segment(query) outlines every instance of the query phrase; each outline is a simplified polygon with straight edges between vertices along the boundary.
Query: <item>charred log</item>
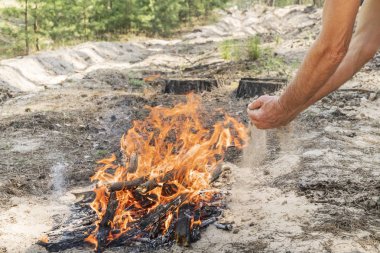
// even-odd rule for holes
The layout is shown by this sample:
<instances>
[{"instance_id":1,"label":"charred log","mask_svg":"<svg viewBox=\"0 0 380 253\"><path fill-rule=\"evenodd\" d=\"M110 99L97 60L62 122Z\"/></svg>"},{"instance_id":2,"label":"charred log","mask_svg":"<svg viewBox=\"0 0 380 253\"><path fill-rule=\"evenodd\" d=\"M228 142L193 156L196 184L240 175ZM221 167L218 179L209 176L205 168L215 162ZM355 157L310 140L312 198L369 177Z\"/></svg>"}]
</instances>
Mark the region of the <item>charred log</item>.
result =
<instances>
[{"instance_id":1,"label":"charred log","mask_svg":"<svg viewBox=\"0 0 380 253\"><path fill-rule=\"evenodd\" d=\"M137 171L138 165L138 155L135 153L133 153L130 158L129 166L128 167L127 172L130 173L135 173Z\"/></svg>"},{"instance_id":2,"label":"charred log","mask_svg":"<svg viewBox=\"0 0 380 253\"><path fill-rule=\"evenodd\" d=\"M167 204L157 206L157 208L134 223L130 224L131 229L122 235L116 240L109 242L107 238L109 234L120 234L120 230L116 228L110 231L109 221L112 221L117 207L116 196L116 192L111 192L109 199L107 210L99 226L99 233L97 236L99 243L99 251L103 250L105 245L110 247L121 246L127 246L136 247L136 242L140 243L139 248L149 251L158 247L166 245L170 245L176 240L183 246L189 245L189 243L200 239L200 230L217 221L216 217L220 215L220 209L213 204L219 205L219 202L204 203L200 209L194 210L194 207L189 204L184 204L187 200L188 195L184 194L180 195ZM76 216L81 213L80 217L70 217L69 222L67 226L57 226L55 231L48 234L49 242L39 242L40 245L45 246L48 251L58 252L72 248L85 246L84 240L95 228L96 214L91 210L85 209L89 206L78 206L73 211ZM162 235L162 226L170 212L175 215L171 224L165 235ZM155 200L153 194L148 194L137 196L138 193L133 192L135 198L139 201L141 206L145 200L148 204L149 199ZM200 225L194 225L191 228L191 218L195 221L200 221ZM216 201L221 197L217 195L211 201ZM99 238L101 233L104 238ZM83 210L89 210L84 212Z\"/></svg>"},{"instance_id":3,"label":"charred log","mask_svg":"<svg viewBox=\"0 0 380 253\"><path fill-rule=\"evenodd\" d=\"M135 199L139 202L140 206L144 209L152 207L153 205L157 203L157 196L154 194L141 194L141 193L137 191L133 191L133 195Z\"/></svg>"},{"instance_id":4,"label":"charred log","mask_svg":"<svg viewBox=\"0 0 380 253\"><path fill-rule=\"evenodd\" d=\"M187 80L173 79L171 80L166 80L165 85L163 92L166 93L183 94L187 94L191 92L199 93L205 91L211 91L212 89L213 88L218 87L217 81L214 79L207 79L191 80Z\"/></svg>"},{"instance_id":5,"label":"charred log","mask_svg":"<svg viewBox=\"0 0 380 253\"><path fill-rule=\"evenodd\" d=\"M97 218L96 214L87 206L83 206L76 204L72 209L72 214L65 220L60 224L54 226L52 231L47 234L47 240L41 240L36 243L46 248L50 252L59 252L76 247L81 247L85 246L85 239L95 228L95 222Z\"/></svg>"},{"instance_id":6,"label":"charred log","mask_svg":"<svg viewBox=\"0 0 380 253\"><path fill-rule=\"evenodd\" d=\"M228 231L231 231L233 228L232 224L225 224L217 223L217 222L213 224L217 227L216 228Z\"/></svg>"},{"instance_id":7,"label":"charred log","mask_svg":"<svg viewBox=\"0 0 380 253\"><path fill-rule=\"evenodd\" d=\"M182 194L176 198L172 201L165 205L160 205L160 206L156 208L155 212L154 212L150 214L146 217L141 220L140 227L144 230L148 225L153 224L159 222L161 218L164 218L169 211L173 211L187 198L187 194Z\"/></svg>"},{"instance_id":8,"label":"charred log","mask_svg":"<svg viewBox=\"0 0 380 253\"><path fill-rule=\"evenodd\" d=\"M211 224L215 223L217 221L216 217L212 217L212 218L205 220L201 223L200 227L203 228L204 228L210 225Z\"/></svg>"},{"instance_id":9,"label":"charred log","mask_svg":"<svg viewBox=\"0 0 380 253\"><path fill-rule=\"evenodd\" d=\"M209 179L209 183L213 183L214 182L219 178L223 171L222 164L218 164L214 170L213 170Z\"/></svg>"},{"instance_id":10,"label":"charred log","mask_svg":"<svg viewBox=\"0 0 380 253\"><path fill-rule=\"evenodd\" d=\"M68 229L63 231L61 230L53 231L55 232L48 235L48 241L39 241L36 243L46 248L50 252L59 252L76 247L81 247L85 245L85 239L91 231L95 229L95 225L92 225L74 228L69 230Z\"/></svg>"},{"instance_id":11,"label":"charred log","mask_svg":"<svg viewBox=\"0 0 380 253\"><path fill-rule=\"evenodd\" d=\"M116 197L116 193L115 192L111 192L108 203L106 211L100 223L99 224L99 229L97 235L98 246L97 251L99 252L103 252L107 244L107 238L111 230L110 222L114 219L114 215L118 206L118 201Z\"/></svg>"},{"instance_id":12,"label":"charred log","mask_svg":"<svg viewBox=\"0 0 380 253\"><path fill-rule=\"evenodd\" d=\"M124 190L130 190L136 188L145 182L148 179L145 177L141 177L130 181L118 182L114 183L109 186L109 190L112 192Z\"/></svg>"},{"instance_id":13,"label":"charred log","mask_svg":"<svg viewBox=\"0 0 380 253\"><path fill-rule=\"evenodd\" d=\"M175 194L178 190L178 188L175 184L165 183L164 183L162 187L162 195L165 196L171 196Z\"/></svg>"},{"instance_id":14,"label":"charred log","mask_svg":"<svg viewBox=\"0 0 380 253\"><path fill-rule=\"evenodd\" d=\"M178 217L175 229L175 236L177 244L181 246L189 247L191 242L191 220L193 209L189 204L185 204L179 208L178 215Z\"/></svg>"},{"instance_id":15,"label":"charred log","mask_svg":"<svg viewBox=\"0 0 380 253\"><path fill-rule=\"evenodd\" d=\"M162 184L166 183L173 180L177 172L175 171L177 170L171 170L164 175L160 176L157 177L147 181L139 186L136 190L143 194L144 194L156 188Z\"/></svg>"},{"instance_id":16,"label":"charred log","mask_svg":"<svg viewBox=\"0 0 380 253\"><path fill-rule=\"evenodd\" d=\"M173 212L179 207L184 200L186 200L187 196L186 194L182 194L167 204L158 206L152 213L148 214L139 221L132 225L133 228L115 240L110 243L110 246L117 246L127 244L134 238L141 238L142 234L147 232L148 228L156 224L166 217L168 213Z\"/></svg>"},{"instance_id":17,"label":"charred log","mask_svg":"<svg viewBox=\"0 0 380 253\"><path fill-rule=\"evenodd\" d=\"M154 178L143 183L137 187L137 191L141 193L142 194L144 194L160 186L162 186L176 178L181 182L181 178L185 176L186 167L178 170L174 169L166 173L165 175ZM217 180L222 173L223 171L222 166L220 163L214 170L211 174L211 175L209 179L209 183L211 183Z\"/></svg>"}]
</instances>

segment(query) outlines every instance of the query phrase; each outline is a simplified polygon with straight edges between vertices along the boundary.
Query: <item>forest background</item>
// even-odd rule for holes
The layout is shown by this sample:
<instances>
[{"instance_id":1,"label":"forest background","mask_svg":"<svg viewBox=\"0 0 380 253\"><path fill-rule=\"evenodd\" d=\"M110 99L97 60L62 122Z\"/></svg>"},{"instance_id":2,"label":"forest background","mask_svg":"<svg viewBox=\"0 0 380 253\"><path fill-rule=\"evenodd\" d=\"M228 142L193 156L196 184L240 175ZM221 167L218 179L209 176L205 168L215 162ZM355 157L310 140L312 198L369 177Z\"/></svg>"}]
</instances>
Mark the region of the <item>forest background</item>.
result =
<instances>
[{"instance_id":1,"label":"forest background","mask_svg":"<svg viewBox=\"0 0 380 253\"><path fill-rule=\"evenodd\" d=\"M235 5L241 8L248 8L255 4L264 4L270 6L283 6L295 4L307 4L321 6L323 1L319 0L184 0L0 0L0 59L30 54L38 51L73 45L89 41L128 41L132 36L155 37L172 37L184 30L190 29L196 25L214 22L217 18L216 9L225 9Z\"/></svg>"}]
</instances>

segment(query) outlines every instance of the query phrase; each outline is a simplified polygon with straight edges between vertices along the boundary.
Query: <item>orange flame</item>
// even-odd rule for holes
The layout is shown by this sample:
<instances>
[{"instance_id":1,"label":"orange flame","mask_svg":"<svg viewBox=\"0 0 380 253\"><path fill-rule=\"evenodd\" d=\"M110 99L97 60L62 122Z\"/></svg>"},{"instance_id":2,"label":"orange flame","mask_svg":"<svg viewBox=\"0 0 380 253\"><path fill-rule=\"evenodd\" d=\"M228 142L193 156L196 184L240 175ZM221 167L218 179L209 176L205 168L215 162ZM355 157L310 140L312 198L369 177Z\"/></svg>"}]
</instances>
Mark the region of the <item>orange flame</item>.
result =
<instances>
[{"instance_id":1,"label":"orange flame","mask_svg":"<svg viewBox=\"0 0 380 253\"><path fill-rule=\"evenodd\" d=\"M167 232L169 228L173 218L173 214L171 213L170 212L165 222L165 228L163 232L163 234L167 234L165 233Z\"/></svg>"},{"instance_id":2,"label":"orange flame","mask_svg":"<svg viewBox=\"0 0 380 253\"><path fill-rule=\"evenodd\" d=\"M49 241L49 237L47 235L43 235L39 240L41 242L47 244Z\"/></svg>"},{"instance_id":3,"label":"orange flame","mask_svg":"<svg viewBox=\"0 0 380 253\"><path fill-rule=\"evenodd\" d=\"M230 146L241 148L247 137L247 132L245 126L228 115L224 115L224 121L218 122L212 126L205 127L199 116L201 111L200 99L193 95L189 95L186 103L180 103L172 108L158 107L147 107L150 111L149 116L143 121L134 121L133 126L121 139L121 151L125 158L124 165L116 165L116 156L113 155L109 158L99 161L100 166L91 180L98 180L98 186L95 190L96 197L92 205L98 216L97 229L85 240L97 246L96 234L99 228L99 224L106 212L110 194L107 186L116 182L128 182L142 177L157 183L158 187L151 189L140 189L143 194L150 194L147 198L150 202L149 207L144 207L135 196L133 190L122 190L115 192L118 203L116 211L110 224L113 232L108 235L108 241L112 241L130 229L133 222L154 210L157 206L168 203L184 193L188 194L187 202L196 204L210 199L211 194L198 194L203 190L210 189L209 181L210 173L223 160L226 149ZM167 231L173 219L173 213L168 213L163 234ZM128 172L128 168L134 166L134 162L138 165L135 171Z\"/></svg>"}]
</instances>

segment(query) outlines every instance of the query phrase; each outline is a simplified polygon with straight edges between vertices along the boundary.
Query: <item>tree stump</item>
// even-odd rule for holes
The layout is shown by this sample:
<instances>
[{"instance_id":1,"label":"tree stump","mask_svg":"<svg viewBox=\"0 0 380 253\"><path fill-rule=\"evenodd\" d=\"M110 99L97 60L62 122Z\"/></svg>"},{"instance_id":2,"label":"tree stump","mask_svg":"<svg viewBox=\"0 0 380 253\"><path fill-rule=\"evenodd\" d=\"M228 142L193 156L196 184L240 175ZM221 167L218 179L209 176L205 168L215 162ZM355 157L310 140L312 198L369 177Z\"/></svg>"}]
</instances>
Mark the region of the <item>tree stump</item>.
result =
<instances>
[{"instance_id":1,"label":"tree stump","mask_svg":"<svg viewBox=\"0 0 380 253\"><path fill-rule=\"evenodd\" d=\"M218 87L217 81L214 79L201 79L189 80L183 79L185 80L177 79L168 79L170 80L165 80L165 86L163 92L166 93L171 93L180 95L187 94L191 92L199 93L205 91L211 91L213 87Z\"/></svg>"},{"instance_id":2,"label":"tree stump","mask_svg":"<svg viewBox=\"0 0 380 253\"><path fill-rule=\"evenodd\" d=\"M238 90L237 88L236 96L239 98L247 98L269 94L272 94L280 89L285 85L287 81L286 79L266 78L244 78L240 80Z\"/></svg>"}]
</instances>

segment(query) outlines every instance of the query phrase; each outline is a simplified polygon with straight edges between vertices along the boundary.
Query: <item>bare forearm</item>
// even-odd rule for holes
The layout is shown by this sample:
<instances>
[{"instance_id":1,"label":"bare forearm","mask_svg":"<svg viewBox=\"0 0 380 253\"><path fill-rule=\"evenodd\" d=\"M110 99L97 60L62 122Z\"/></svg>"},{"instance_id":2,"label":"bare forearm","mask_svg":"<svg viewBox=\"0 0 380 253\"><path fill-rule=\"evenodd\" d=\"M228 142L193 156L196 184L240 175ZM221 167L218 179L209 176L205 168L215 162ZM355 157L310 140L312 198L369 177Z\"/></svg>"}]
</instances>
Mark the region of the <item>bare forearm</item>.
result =
<instances>
[{"instance_id":1,"label":"bare forearm","mask_svg":"<svg viewBox=\"0 0 380 253\"><path fill-rule=\"evenodd\" d=\"M291 114L298 114L313 97L326 83L336 71L345 56L352 37L353 28L359 5L359 1L330 0L325 2L323 17L323 25L321 33L318 39L310 50L299 70L295 78L279 98L279 103Z\"/></svg>"},{"instance_id":2,"label":"bare forearm","mask_svg":"<svg viewBox=\"0 0 380 253\"><path fill-rule=\"evenodd\" d=\"M347 54L335 72L328 80L309 100L304 106L304 110L305 109L319 100L330 93L336 90L346 82L351 79L354 74L358 72L369 59L372 58L373 54L372 52L368 52L364 45L365 41L360 38L354 38Z\"/></svg>"},{"instance_id":3,"label":"bare forearm","mask_svg":"<svg viewBox=\"0 0 380 253\"><path fill-rule=\"evenodd\" d=\"M296 77L280 96L261 96L250 104L247 111L252 122L257 128L264 129L274 128L286 125L308 106L340 86L362 67L365 62L370 59L380 46L380 16L378 15L380 8L380 0L366 0L360 11L355 37L351 40L354 25L359 7L360 1L356 0L326 0L324 5L322 30L317 41L309 52L299 70Z\"/></svg>"},{"instance_id":4,"label":"bare forearm","mask_svg":"<svg viewBox=\"0 0 380 253\"><path fill-rule=\"evenodd\" d=\"M337 50L326 48L322 44L322 42L317 41L315 45L311 48L294 80L290 84L280 97L280 102L289 112L296 113L300 112L308 102L314 95L329 79L337 69L343 58L345 53L344 49L340 52Z\"/></svg>"}]
</instances>

